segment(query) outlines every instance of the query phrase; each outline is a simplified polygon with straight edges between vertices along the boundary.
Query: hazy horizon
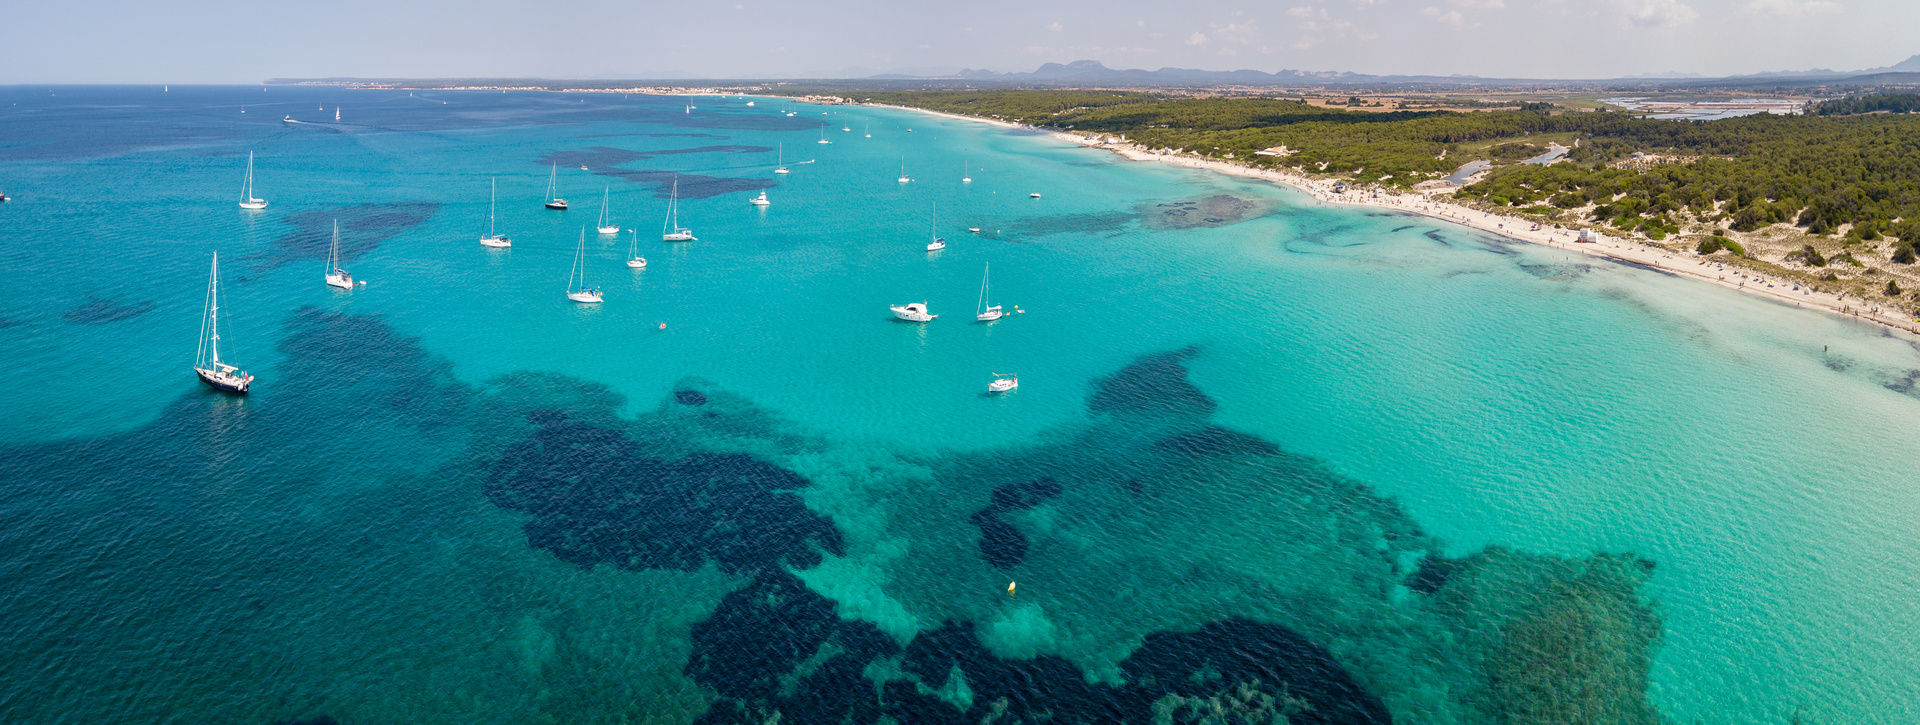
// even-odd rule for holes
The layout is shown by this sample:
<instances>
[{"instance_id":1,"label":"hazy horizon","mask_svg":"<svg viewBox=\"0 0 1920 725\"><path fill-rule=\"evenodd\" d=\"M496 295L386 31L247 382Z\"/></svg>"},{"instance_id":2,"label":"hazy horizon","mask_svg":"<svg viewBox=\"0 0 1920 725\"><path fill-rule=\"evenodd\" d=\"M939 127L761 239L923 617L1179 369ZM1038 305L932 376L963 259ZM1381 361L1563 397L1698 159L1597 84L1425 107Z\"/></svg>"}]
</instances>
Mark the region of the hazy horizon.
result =
<instances>
[{"instance_id":1,"label":"hazy horizon","mask_svg":"<svg viewBox=\"0 0 1920 725\"><path fill-rule=\"evenodd\" d=\"M170 7L111 0L81 0L72 3L17 6L0 32L0 84L115 83L256 83L268 78L365 77L424 78L492 77L565 79L856 78L879 74L944 75L966 68L1022 73L1046 63L1097 60L1109 67L1342 71L1379 75L1440 75L1550 79L1596 79L1673 74L1719 76L1824 68L1843 71L1889 66L1920 52L1908 30L1920 26L1920 4L1829 0L1299 0L1262 8L1215 0L1179 4L1070 2L1044 9L995 0L970 7L902 7L834 0L802 7L738 2L691 6L591 0L527 23L527 7L491 0L454 10L413 0L377 4L352 0L333 6L234 6L201 1Z\"/></svg>"}]
</instances>

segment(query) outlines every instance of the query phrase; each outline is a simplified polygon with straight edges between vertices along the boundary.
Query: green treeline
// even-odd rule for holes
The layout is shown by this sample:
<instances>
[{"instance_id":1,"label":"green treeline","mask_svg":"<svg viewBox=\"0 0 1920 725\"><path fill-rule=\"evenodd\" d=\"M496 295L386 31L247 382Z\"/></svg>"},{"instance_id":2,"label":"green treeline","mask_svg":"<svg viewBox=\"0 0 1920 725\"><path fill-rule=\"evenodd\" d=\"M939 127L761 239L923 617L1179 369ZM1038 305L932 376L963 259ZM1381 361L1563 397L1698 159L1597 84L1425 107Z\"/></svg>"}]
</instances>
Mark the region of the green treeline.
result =
<instances>
[{"instance_id":1,"label":"green treeline","mask_svg":"<svg viewBox=\"0 0 1920 725\"><path fill-rule=\"evenodd\" d=\"M1807 110L1808 114L1826 116L1858 115L1878 112L1909 113L1920 111L1920 94L1908 93L1886 93L1864 95L1818 102L1810 105Z\"/></svg>"},{"instance_id":2,"label":"green treeline","mask_svg":"<svg viewBox=\"0 0 1920 725\"><path fill-rule=\"evenodd\" d=\"M1849 236L1869 240L1891 235L1902 242L1895 259L1913 259L1911 243L1920 237L1920 115L1791 116L1763 114L1704 122L1647 119L1620 112L1553 113L1549 104L1530 104L1518 110L1465 113L1445 111L1364 112L1260 98L1186 98L1142 93L1028 90L891 92L872 95L874 101L1087 132L1124 134L1135 144L1231 159L1254 166L1291 168L1402 187L1446 174L1476 157L1509 163L1546 149L1535 135L1580 142L1564 162L1546 166L1512 164L1494 170L1485 181L1459 190L1458 196L1547 212L1595 205L1589 217L1657 238L1678 231L1683 212L1740 232L1788 221L1814 234L1830 234L1850 223ZM1646 168L1613 168L1637 152L1655 155ZM1257 151L1285 145L1288 156L1256 155Z\"/></svg>"}]
</instances>

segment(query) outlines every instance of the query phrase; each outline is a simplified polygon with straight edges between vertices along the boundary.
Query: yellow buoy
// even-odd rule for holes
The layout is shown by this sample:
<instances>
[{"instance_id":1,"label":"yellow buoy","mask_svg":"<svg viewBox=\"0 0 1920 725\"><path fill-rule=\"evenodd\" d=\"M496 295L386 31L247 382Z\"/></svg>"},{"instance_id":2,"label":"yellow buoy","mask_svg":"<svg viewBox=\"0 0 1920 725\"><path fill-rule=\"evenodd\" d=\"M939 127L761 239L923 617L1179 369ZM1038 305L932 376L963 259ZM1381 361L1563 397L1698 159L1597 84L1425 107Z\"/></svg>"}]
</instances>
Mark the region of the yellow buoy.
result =
<instances>
[{"instance_id":1,"label":"yellow buoy","mask_svg":"<svg viewBox=\"0 0 1920 725\"><path fill-rule=\"evenodd\" d=\"M1018 582L1010 582L1007 591L1010 597L1015 596L1015 590Z\"/></svg>"}]
</instances>

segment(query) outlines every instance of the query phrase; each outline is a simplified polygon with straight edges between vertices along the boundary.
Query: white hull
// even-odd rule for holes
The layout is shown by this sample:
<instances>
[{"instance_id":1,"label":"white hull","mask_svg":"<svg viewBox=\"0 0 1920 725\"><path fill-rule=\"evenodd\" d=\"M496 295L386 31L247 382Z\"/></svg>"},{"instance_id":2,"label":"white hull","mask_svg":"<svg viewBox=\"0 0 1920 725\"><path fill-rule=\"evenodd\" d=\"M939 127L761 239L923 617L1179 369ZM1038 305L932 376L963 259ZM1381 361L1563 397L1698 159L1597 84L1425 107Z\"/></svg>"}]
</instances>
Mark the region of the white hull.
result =
<instances>
[{"instance_id":1,"label":"white hull","mask_svg":"<svg viewBox=\"0 0 1920 725\"><path fill-rule=\"evenodd\" d=\"M994 306L977 315L977 320L985 322L997 320L1003 317L1004 313L999 306Z\"/></svg>"},{"instance_id":2,"label":"white hull","mask_svg":"<svg viewBox=\"0 0 1920 725\"><path fill-rule=\"evenodd\" d=\"M903 176L897 179L898 183L911 183L911 178Z\"/></svg>"},{"instance_id":3,"label":"white hull","mask_svg":"<svg viewBox=\"0 0 1920 725\"><path fill-rule=\"evenodd\" d=\"M267 200L254 200L239 202L239 207L243 209L252 210L259 210L267 208L268 204Z\"/></svg>"},{"instance_id":4,"label":"white hull","mask_svg":"<svg viewBox=\"0 0 1920 725\"><path fill-rule=\"evenodd\" d=\"M926 249L930 252L944 249L946 245L943 241L936 240L935 242L928 244Z\"/></svg>"},{"instance_id":5,"label":"white hull","mask_svg":"<svg viewBox=\"0 0 1920 725\"><path fill-rule=\"evenodd\" d=\"M484 246L492 248L507 248L511 246L511 240L504 236L495 236L493 237L481 237L479 241Z\"/></svg>"},{"instance_id":6,"label":"white hull","mask_svg":"<svg viewBox=\"0 0 1920 725\"><path fill-rule=\"evenodd\" d=\"M790 172L787 168L783 167L776 169L774 173L782 175L789 174Z\"/></svg>"},{"instance_id":7,"label":"white hull","mask_svg":"<svg viewBox=\"0 0 1920 725\"><path fill-rule=\"evenodd\" d=\"M352 289L354 285L351 275L326 275L325 281L328 286L343 289Z\"/></svg>"},{"instance_id":8,"label":"white hull","mask_svg":"<svg viewBox=\"0 0 1920 725\"><path fill-rule=\"evenodd\" d=\"M627 266L634 269L642 269L646 267L647 263L644 258L635 258L627 262Z\"/></svg>"},{"instance_id":9,"label":"white hull","mask_svg":"<svg viewBox=\"0 0 1920 725\"><path fill-rule=\"evenodd\" d=\"M990 382L988 389L989 393L1001 393L1010 391L1018 387L1017 378L1000 378Z\"/></svg>"},{"instance_id":10,"label":"white hull","mask_svg":"<svg viewBox=\"0 0 1920 725\"><path fill-rule=\"evenodd\" d=\"M830 141L825 139L821 139L816 143L823 144L829 144L832 142Z\"/></svg>"},{"instance_id":11,"label":"white hull","mask_svg":"<svg viewBox=\"0 0 1920 725\"><path fill-rule=\"evenodd\" d=\"M567 298L575 303L592 304L602 302L602 296L596 292L583 291L579 292L568 293Z\"/></svg>"},{"instance_id":12,"label":"white hull","mask_svg":"<svg viewBox=\"0 0 1920 725\"><path fill-rule=\"evenodd\" d=\"M1030 198L1034 198L1036 199L1041 198L1041 193L1030 193Z\"/></svg>"},{"instance_id":13,"label":"white hull","mask_svg":"<svg viewBox=\"0 0 1920 725\"><path fill-rule=\"evenodd\" d=\"M665 234L662 235L662 240L670 242L689 241L696 241L696 239L690 230L682 230L677 232Z\"/></svg>"},{"instance_id":14,"label":"white hull","mask_svg":"<svg viewBox=\"0 0 1920 725\"><path fill-rule=\"evenodd\" d=\"M760 206L768 206L770 203L764 190L758 197L749 198L749 204Z\"/></svg>"},{"instance_id":15,"label":"white hull","mask_svg":"<svg viewBox=\"0 0 1920 725\"><path fill-rule=\"evenodd\" d=\"M934 319L938 316L929 313L925 302L891 307L890 309L897 319L911 322L924 323Z\"/></svg>"},{"instance_id":16,"label":"white hull","mask_svg":"<svg viewBox=\"0 0 1920 725\"><path fill-rule=\"evenodd\" d=\"M598 233L602 235L615 235L619 233L621 229L616 225L611 226L601 226L597 228Z\"/></svg>"},{"instance_id":17,"label":"white hull","mask_svg":"<svg viewBox=\"0 0 1920 725\"><path fill-rule=\"evenodd\" d=\"M963 183L969 183L973 180L969 177L963 177Z\"/></svg>"}]
</instances>

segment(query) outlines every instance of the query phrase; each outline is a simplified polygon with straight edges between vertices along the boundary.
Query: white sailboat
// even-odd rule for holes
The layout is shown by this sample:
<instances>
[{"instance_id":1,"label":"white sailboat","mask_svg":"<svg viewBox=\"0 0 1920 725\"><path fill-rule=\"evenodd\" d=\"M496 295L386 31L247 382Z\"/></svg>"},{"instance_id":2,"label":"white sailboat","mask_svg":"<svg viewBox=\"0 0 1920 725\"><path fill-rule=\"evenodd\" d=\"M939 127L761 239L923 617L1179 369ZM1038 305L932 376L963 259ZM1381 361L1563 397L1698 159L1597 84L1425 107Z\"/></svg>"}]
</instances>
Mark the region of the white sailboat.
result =
<instances>
[{"instance_id":1,"label":"white sailboat","mask_svg":"<svg viewBox=\"0 0 1920 725\"><path fill-rule=\"evenodd\" d=\"M748 201L751 205L762 206L769 206L770 204L766 191L763 190L757 197L750 197Z\"/></svg>"},{"instance_id":2,"label":"white sailboat","mask_svg":"<svg viewBox=\"0 0 1920 725\"><path fill-rule=\"evenodd\" d=\"M484 246L494 248L506 248L511 246L511 240L504 235L495 233L495 208L497 200L497 181L490 179L489 229L487 235L481 237L479 241Z\"/></svg>"},{"instance_id":3,"label":"white sailboat","mask_svg":"<svg viewBox=\"0 0 1920 725\"><path fill-rule=\"evenodd\" d=\"M550 172L550 178L549 187L547 191L547 199L543 205L548 209L565 210L569 207L566 200L556 197L557 173L557 162L552 165Z\"/></svg>"},{"instance_id":4,"label":"white sailboat","mask_svg":"<svg viewBox=\"0 0 1920 725\"><path fill-rule=\"evenodd\" d=\"M819 144L829 144L832 142L824 137L824 131L827 124L822 124L819 129L820 131L820 137L818 141Z\"/></svg>"},{"instance_id":5,"label":"white sailboat","mask_svg":"<svg viewBox=\"0 0 1920 725\"><path fill-rule=\"evenodd\" d=\"M990 293L988 272L990 271L990 264L983 271L982 287L977 305L977 312L976 317L978 321L989 322L999 319L1003 316L1002 306L990 304Z\"/></svg>"},{"instance_id":6,"label":"white sailboat","mask_svg":"<svg viewBox=\"0 0 1920 725\"><path fill-rule=\"evenodd\" d=\"M670 194L669 213L663 225L662 241L697 241L690 229L680 227L677 222L677 175L673 182L672 190Z\"/></svg>"},{"instance_id":7,"label":"white sailboat","mask_svg":"<svg viewBox=\"0 0 1920 725\"><path fill-rule=\"evenodd\" d=\"M194 368L199 379L208 386L220 391L243 395L248 392L253 376L221 360L218 348L220 337L217 324L219 306L218 275L218 259L216 250L213 258L206 298L206 304Z\"/></svg>"},{"instance_id":8,"label":"white sailboat","mask_svg":"<svg viewBox=\"0 0 1920 725\"><path fill-rule=\"evenodd\" d=\"M590 304L602 302L602 295L600 290L586 285L584 262L584 239L585 227L583 226L580 235L573 267L568 281L567 298L577 303ZM576 278L580 284L575 284Z\"/></svg>"},{"instance_id":9,"label":"white sailboat","mask_svg":"<svg viewBox=\"0 0 1920 725\"><path fill-rule=\"evenodd\" d=\"M339 233L337 219L333 224L333 234L329 252L325 277L326 286L344 289L352 289L354 281L350 273L345 270L339 268Z\"/></svg>"},{"instance_id":10,"label":"white sailboat","mask_svg":"<svg viewBox=\"0 0 1920 725\"><path fill-rule=\"evenodd\" d=\"M337 122L341 120L340 111L340 107L336 106L336 112L334 120Z\"/></svg>"},{"instance_id":11,"label":"white sailboat","mask_svg":"<svg viewBox=\"0 0 1920 725\"><path fill-rule=\"evenodd\" d=\"M927 252L932 252L942 250L946 245L944 239L937 236L937 202L935 202L933 208L930 224L930 228L933 239L926 247Z\"/></svg>"},{"instance_id":12,"label":"white sailboat","mask_svg":"<svg viewBox=\"0 0 1920 725\"><path fill-rule=\"evenodd\" d=\"M789 170L784 164L783 143L777 143L777 164L774 173L781 175L790 174Z\"/></svg>"},{"instance_id":13,"label":"white sailboat","mask_svg":"<svg viewBox=\"0 0 1920 725\"><path fill-rule=\"evenodd\" d=\"M963 183L970 183L972 180L970 176L970 162L963 162Z\"/></svg>"},{"instance_id":14,"label":"white sailboat","mask_svg":"<svg viewBox=\"0 0 1920 725\"><path fill-rule=\"evenodd\" d=\"M901 158L901 173L897 181L900 183L909 183L911 179L904 170L904 157Z\"/></svg>"},{"instance_id":15,"label":"white sailboat","mask_svg":"<svg viewBox=\"0 0 1920 725\"><path fill-rule=\"evenodd\" d=\"M631 269L643 269L647 263L645 259L637 254L637 230L631 230L629 257L627 264Z\"/></svg>"},{"instance_id":16,"label":"white sailboat","mask_svg":"<svg viewBox=\"0 0 1920 725\"><path fill-rule=\"evenodd\" d=\"M850 132L850 126L848 125L843 125L842 131L845 132Z\"/></svg>"},{"instance_id":17,"label":"white sailboat","mask_svg":"<svg viewBox=\"0 0 1920 725\"><path fill-rule=\"evenodd\" d=\"M603 190L603 200L600 218L597 228L598 233L602 235L615 235L620 231L620 227L616 224L609 224L609 211L608 204L610 192L610 185Z\"/></svg>"},{"instance_id":18,"label":"white sailboat","mask_svg":"<svg viewBox=\"0 0 1920 725\"><path fill-rule=\"evenodd\" d=\"M890 309L897 319L912 322L918 322L922 323L931 321L939 316L928 313L928 303L922 302L895 306L891 306Z\"/></svg>"},{"instance_id":19,"label":"white sailboat","mask_svg":"<svg viewBox=\"0 0 1920 725\"><path fill-rule=\"evenodd\" d=\"M249 151L249 159L243 189L243 195L238 207L243 209L254 210L265 209L269 201L254 197L253 180L254 153Z\"/></svg>"},{"instance_id":20,"label":"white sailboat","mask_svg":"<svg viewBox=\"0 0 1920 725\"><path fill-rule=\"evenodd\" d=\"M868 124L863 127L864 129L866 139L867 138L871 138L870 128L870 124Z\"/></svg>"}]
</instances>

